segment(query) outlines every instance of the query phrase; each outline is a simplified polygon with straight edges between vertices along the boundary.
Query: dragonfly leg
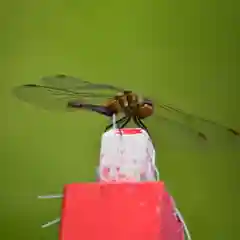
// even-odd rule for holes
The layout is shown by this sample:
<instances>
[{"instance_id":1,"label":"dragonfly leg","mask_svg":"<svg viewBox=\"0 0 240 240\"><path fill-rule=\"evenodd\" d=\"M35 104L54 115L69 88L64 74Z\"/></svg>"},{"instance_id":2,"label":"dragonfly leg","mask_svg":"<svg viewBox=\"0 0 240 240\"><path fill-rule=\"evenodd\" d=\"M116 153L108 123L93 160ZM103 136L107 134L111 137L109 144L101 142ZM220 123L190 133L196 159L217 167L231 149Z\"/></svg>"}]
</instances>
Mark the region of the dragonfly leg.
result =
<instances>
[{"instance_id":1,"label":"dragonfly leg","mask_svg":"<svg viewBox=\"0 0 240 240\"><path fill-rule=\"evenodd\" d=\"M148 129L144 123L137 117L134 117L134 121L138 127L142 128L143 129L148 133L149 133Z\"/></svg>"},{"instance_id":2,"label":"dragonfly leg","mask_svg":"<svg viewBox=\"0 0 240 240\"><path fill-rule=\"evenodd\" d=\"M135 120L134 120L137 125L138 126L146 131L151 139L152 139L151 136L150 132L149 132L147 127L142 121L142 120L137 117L136 116Z\"/></svg>"},{"instance_id":3,"label":"dragonfly leg","mask_svg":"<svg viewBox=\"0 0 240 240\"><path fill-rule=\"evenodd\" d=\"M127 119L126 115L125 117L122 118L116 121L116 123L115 123L118 128L119 126L119 124ZM105 128L105 132L109 130L109 129L113 127L113 123L112 123Z\"/></svg>"},{"instance_id":4,"label":"dragonfly leg","mask_svg":"<svg viewBox=\"0 0 240 240\"><path fill-rule=\"evenodd\" d=\"M122 122L122 126L121 124L120 128L124 128L129 122L131 119L129 116L123 124Z\"/></svg>"}]
</instances>

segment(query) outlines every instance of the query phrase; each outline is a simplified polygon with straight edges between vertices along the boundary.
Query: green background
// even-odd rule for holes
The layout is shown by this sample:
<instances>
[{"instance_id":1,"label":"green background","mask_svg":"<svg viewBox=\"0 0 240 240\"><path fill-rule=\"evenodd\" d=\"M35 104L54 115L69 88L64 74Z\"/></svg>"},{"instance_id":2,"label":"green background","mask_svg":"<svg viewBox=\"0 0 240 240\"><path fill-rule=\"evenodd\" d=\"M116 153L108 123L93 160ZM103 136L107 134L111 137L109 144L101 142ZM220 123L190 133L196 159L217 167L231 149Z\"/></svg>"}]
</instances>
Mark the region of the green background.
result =
<instances>
[{"instance_id":1,"label":"green background","mask_svg":"<svg viewBox=\"0 0 240 240\"><path fill-rule=\"evenodd\" d=\"M178 1L137 0L108 1L104 0L74 1L47 1L11 0L0 2L0 24L1 28L0 43L0 101L0 137L1 144L0 151L0 217L0 238L5 240L20 239L57 239L57 226L42 230L40 224L59 216L60 200L37 200L36 195L60 192L64 184L76 181L93 181L99 153L100 135L106 124L106 119L91 113L74 113L65 114L43 111L19 101L11 95L11 89L16 85L27 83L35 83L43 75L62 73L78 76L90 81L116 84L153 97L158 100L163 99L186 110L240 129L240 115L237 111L237 104L240 100L238 79L239 73L239 14L237 1L190 0ZM177 202L192 233L193 239L237 239L239 235L239 166L240 154L235 151L221 150L217 148L207 151L198 151L193 147L185 148L163 147L164 137L157 145L158 161L161 171L161 175ZM175 138L181 137L172 131L168 133ZM156 121L152 127L157 130L158 126Z\"/></svg>"}]
</instances>

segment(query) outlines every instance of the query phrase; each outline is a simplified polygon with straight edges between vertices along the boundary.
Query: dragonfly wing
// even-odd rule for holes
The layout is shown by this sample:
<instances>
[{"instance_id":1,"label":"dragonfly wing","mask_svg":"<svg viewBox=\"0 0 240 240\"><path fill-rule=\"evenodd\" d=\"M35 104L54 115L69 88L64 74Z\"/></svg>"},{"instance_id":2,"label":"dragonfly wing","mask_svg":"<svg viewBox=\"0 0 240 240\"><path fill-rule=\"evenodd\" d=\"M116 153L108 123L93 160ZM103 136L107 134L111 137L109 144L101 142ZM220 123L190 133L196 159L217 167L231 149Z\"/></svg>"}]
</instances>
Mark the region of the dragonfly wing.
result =
<instances>
[{"instance_id":1,"label":"dragonfly wing","mask_svg":"<svg viewBox=\"0 0 240 240\"><path fill-rule=\"evenodd\" d=\"M198 129L201 131L203 131L207 133L205 134L210 136L210 134L213 130L215 134L229 134L233 136L239 137L240 135L240 133L236 130L233 129L233 128L225 126L216 122L212 120L209 120L199 116L193 114L187 113L184 111L171 105L164 105L164 108L169 112L170 112L176 116L184 123L184 122L189 125L193 128Z\"/></svg>"},{"instance_id":2,"label":"dragonfly wing","mask_svg":"<svg viewBox=\"0 0 240 240\"><path fill-rule=\"evenodd\" d=\"M96 104L101 105L105 104L108 99L112 99L115 95L106 92L98 91L95 92L88 89L88 91L83 91L83 88L78 90L77 85L70 84L68 87L66 82L62 82L61 84L53 83L54 84L42 85L28 84L16 87L13 90L14 95L18 97L19 99L42 107L46 109L53 110L51 109L58 110L66 110L71 108L68 103L71 102L76 101L79 103L92 104ZM75 81L73 77L71 81Z\"/></svg>"},{"instance_id":3,"label":"dragonfly wing","mask_svg":"<svg viewBox=\"0 0 240 240\"><path fill-rule=\"evenodd\" d=\"M43 85L58 88L67 89L71 89L71 90L75 89L75 90L83 88L90 84L88 81L85 81L75 77L69 76L62 74L58 74L60 75L46 76L43 77L39 80L41 81Z\"/></svg>"},{"instance_id":4,"label":"dragonfly wing","mask_svg":"<svg viewBox=\"0 0 240 240\"><path fill-rule=\"evenodd\" d=\"M24 85L16 87L13 90L14 95L19 99L26 102L31 103L42 108L50 110L67 110L68 108L68 102L71 101L78 99L79 97L78 93L77 93L63 89L58 89L37 85L32 85L28 84L30 85Z\"/></svg>"},{"instance_id":5,"label":"dragonfly wing","mask_svg":"<svg viewBox=\"0 0 240 240\"><path fill-rule=\"evenodd\" d=\"M158 141L159 140L161 146L168 149L168 145L172 150L172 147L176 147L174 148L180 147L180 148L184 147L188 147L193 144L193 146L201 146L206 144L207 142L206 136L200 133L187 125L185 125L178 121L162 115L158 113L154 113L156 114L151 118L146 120L146 124L147 122L148 129L152 136L154 141Z\"/></svg>"},{"instance_id":6,"label":"dragonfly wing","mask_svg":"<svg viewBox=\"0 0 240 240\"><path fill-rule=\"evenodd\" d=\"M240 144L240 137L238 132L230 128L224 126L213 121L205 119L195 115L187 113L170 105L158 105L156 110L156 114L161 121L164 126L169 126L167 127L176 131L184 133L184 132L193 137L206 141L210 143L217 143L221 147L220 143L226 144L230 143L230 145L234 143Z\"/></svg>"},{"instance_id":7,"label":"dragonfly wing","mask_svg":"<svg viewBox=\"0 0 240 240\"><path fill-rule=\"evenodd\" d=\"M34 104L42 107L46 109L56 109L60 110L65 109L65 110L71 108L68 103L71 102L76 101L80 103L98 105L105 105L109 99L113 99L115 95L120 92L124 92L124 89L116 87L112 85L106 84L95 84L88 81L82 80L78 78L62 74L47 76L41 78L40 80L43 85L28 84L17 87L14 90L14 94L20 99Z\"/></svg>"},{"instance_id":8,"label":"dragonfly wing","mask_svg":"<svg viewBox=\"0 0 240 240\"><path fill-rule=\"evenodd\" d=\"M103 91L107 92L113 96L117 93L122 91L123 93L124 89L108 84L98 84L92 83L88 81L82 80L79 78L74 77L63 74L59 74L57 75L41 77L41 81L45 86L49 86L57 88L62 88L77 91L88 90Z\"/></svg>"}]
</instances>

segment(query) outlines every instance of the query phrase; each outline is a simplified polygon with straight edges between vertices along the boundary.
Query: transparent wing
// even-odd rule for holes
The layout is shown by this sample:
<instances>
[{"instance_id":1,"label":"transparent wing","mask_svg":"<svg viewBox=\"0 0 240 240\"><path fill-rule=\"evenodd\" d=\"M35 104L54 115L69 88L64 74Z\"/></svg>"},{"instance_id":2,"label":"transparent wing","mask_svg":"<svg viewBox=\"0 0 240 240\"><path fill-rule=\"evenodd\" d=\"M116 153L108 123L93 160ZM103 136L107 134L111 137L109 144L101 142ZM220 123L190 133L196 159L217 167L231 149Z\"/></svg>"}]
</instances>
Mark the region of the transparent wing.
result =
<instances>
[{"instance_id":1,"label":"transparent wing","mask_svg":"<svg viewBox=\"0 0 240 240\"><path fill-rule=\"evenodd\" d=\"M77 101L78 103L91 104L104 104L107 100L112 98L120 91L124 91L123 89L115 87L111 85L105 84L94 84L74 77L63 75L57 75L53 76L49 76L41 78L43 85L29 84L19 86L13 89L14 94L19 99L50 110L65 110L69 109L69 102Z\"/></svg>"},{"instance_id":2,"label":"transparent wing","mask_svg":"<svg viewBox=\"0 0 240 240\"><path fill-rule=\"evenodd\" d=\"M49 110L71 110L68 102L73 102L75 101L79 103L94 103L103 104L108 99L113 97L113 95L97 93L87 92L78 92L71 90L51 87L31 84L27 85L24 85L16 87L13 90L14 95L21 100Z\"/></svg>"},{"instance_id":3,"label":"transparent wing","mask_svg":"<svg viewBox=\"0 0 240 240\"><path fill-rule=\"evenodd\" d=\"M160 143L156 145L156 147L160 146L160 148L169 149L174 149L180 147L180 148L184 147L188 148L190 146L202 146L206 145L206 140L204 136L202 138L199 134L199 132L194 129L193 129L187 125L180 123L180 122L164 116L158 113L155 113L153 117L145 120L145 122L147 126L153 140L155 142Z\"/></svg>"},{"instance_id":4,"label":"transparent wing","mask_svg":"<svg viewBox=\"0 0 240 240\"><path fill-rule=\"evenodd\" d=\"M222 125L211 120L208 120L198 116L184 112L184 111L174 107L171 105L161 104L163 105L155 105L155 118L159 124L159 128L164 131L171 132L176 141L179 135L187 137L191 136L190 140L192 140L203 143L206 142L213 142L218 143L218 146L223 146L219 143L227 144L228 142L229 146L234 146L236 143L239 147L240 141L240 134L235 130L231 128ZM178 140L182 141L181 138Z\"/></svg>"},{"instance_id":5,"label":"transparent wing","mask_svg":"<svg viewBox=\"0 0 240 240\"><path fill-rule=\"evenodd\" d=\"M68 106L68 101L72 100L76 100L79 96L79 94L75 92L66 90L67 89L57 89L38 85L34 85L28 84L30 85L24 85L13 88L13 92L16 97L21 100L49 110L66 110Z\"/></svg>"},{"instance_id":6,"label":"transparent wing","mask_svg":"<svg viewBox=\"0 0 240 240\"><path fill-rule=\"evenodd\" d=\"M98 91L100 90L106 93L116 94L118 92L122 92L125 90L124 89L108 84L98 84L92 83L88 81L82 80L78 78L75 77L62 74L57 74L59 75L47 76L43 77L39 80L43 83L44 86L48 86L58 88L72 90L78 92L84 90Z\"/></svg>"}]
</instances>

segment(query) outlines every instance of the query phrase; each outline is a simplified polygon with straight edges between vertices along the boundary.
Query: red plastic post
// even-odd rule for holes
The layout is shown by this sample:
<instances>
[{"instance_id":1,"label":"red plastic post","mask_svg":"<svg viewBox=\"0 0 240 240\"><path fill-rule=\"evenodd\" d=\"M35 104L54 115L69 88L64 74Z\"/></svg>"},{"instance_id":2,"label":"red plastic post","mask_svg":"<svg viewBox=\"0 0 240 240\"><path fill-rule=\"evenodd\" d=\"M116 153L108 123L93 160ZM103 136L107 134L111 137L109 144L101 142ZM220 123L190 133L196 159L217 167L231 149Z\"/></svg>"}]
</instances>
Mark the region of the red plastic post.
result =
<instances>
[{"instance_id":1,"label":"red plastic post","mask_svg":"<svg viewBox=\"0 0 240 240\"><path fill-rule=\"evenodd\" d=\"M165 189L164 182L140 182L138 183L81 183L66 185L64 191L64 195L60 228L60 240L134 240L184 240L184 235L181 223L176 219L171 198Z\"/></svg>"}]
</instances>

